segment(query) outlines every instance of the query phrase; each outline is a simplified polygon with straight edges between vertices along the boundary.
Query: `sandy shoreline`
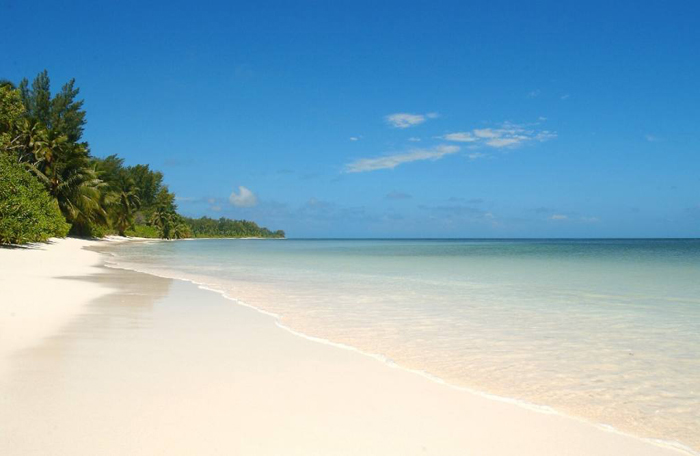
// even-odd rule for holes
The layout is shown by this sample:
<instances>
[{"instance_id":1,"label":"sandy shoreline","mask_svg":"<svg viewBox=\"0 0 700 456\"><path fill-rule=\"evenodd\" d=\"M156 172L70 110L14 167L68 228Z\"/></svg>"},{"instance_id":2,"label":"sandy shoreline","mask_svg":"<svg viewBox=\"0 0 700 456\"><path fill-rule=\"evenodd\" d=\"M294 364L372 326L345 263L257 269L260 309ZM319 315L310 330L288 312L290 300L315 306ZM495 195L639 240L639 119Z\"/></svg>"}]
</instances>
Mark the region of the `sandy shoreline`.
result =
<instances>
[{"instance_id":1,"label":"sandy shoreline","mask_svg":"<svg viewBox=\"0 0 700 456\"><path fill-rule=\"evenodd\" d=\"M0 277L3 297L0 307L0 455L55 454L249 454L476 455L677 455L682 453L555 414L546 414L447 387L401 369L394 369L361 354L298 337L277 327L273 318L185 282L103 267L100 254L83 249L103 243L68 239L37 249L0 250Z\"/></svg>"},{"instance_id":2,"label":"sandy shoreline","mask_svg":"<svg viewBox=\"0 0 700 456\"><path fill-rule=\"evenodd\" d=\"M100 254L85 250L81 247L99 244L99 242L74 239L59 239L47 244L37 244L26 247L0 249L0 289L2 289L2 304L0 304L0 376L6 366L7 357L11 354L31 346L56 332L93 299L111 292L105 287L70 279L70 277L79 277L101 273L102 260Z\"/></svg>"}]
</instances>

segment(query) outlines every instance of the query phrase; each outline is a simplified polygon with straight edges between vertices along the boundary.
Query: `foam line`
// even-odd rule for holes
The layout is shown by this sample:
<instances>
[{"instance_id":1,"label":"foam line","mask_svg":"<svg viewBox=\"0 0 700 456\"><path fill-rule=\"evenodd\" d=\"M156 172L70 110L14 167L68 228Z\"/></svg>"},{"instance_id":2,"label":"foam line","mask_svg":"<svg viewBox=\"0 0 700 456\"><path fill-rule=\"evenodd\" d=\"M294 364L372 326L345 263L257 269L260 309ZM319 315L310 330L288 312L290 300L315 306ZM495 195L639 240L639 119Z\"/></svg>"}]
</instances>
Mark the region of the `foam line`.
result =
<instances>
[{"instance_id":1,"label":"foam line","mask_svg":"<svg viewBox=\"0 0 700 456\"><path fill-rule=\"evenodd\" d=\"M239 305L256 311L273 319L276 326L295 336L314 342L357 353L381 362L391 368L399 369L422 377L439 384L458 391L476 395L488 399L510 404L530 410L538 413L551 414L575 420L595 427L601 430L640 440L653 445L674 450L690 456L700 456L699 452L679 442L661 439L641 437L621 431L610 425L592 422L576 416L563 413L548 406L529 403L518 399L495 395L463 386L452 384L437 376L421 370L403 367L389 358L379 354L369 353L352 346L309 335L295 330L283 324L281 315L259 308L229 295L221 289L213 288L208 284L185 277L144 270L116 263L111 263L106 260L104 265L109 268L126 270L190 283L205 291L213 292ZM118 255L112 252L101 252L108 253L112 258L117 259Z\"/></svg>"}]
</instances>

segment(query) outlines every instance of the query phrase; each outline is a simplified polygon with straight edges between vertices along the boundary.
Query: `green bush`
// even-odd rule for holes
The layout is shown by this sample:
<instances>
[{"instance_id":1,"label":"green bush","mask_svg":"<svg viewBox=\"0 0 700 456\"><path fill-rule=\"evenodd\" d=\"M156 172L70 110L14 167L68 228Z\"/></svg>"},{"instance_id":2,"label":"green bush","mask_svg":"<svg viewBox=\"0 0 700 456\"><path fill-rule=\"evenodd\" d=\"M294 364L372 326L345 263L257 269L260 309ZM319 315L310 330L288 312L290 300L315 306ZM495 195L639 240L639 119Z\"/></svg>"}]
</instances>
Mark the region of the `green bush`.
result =
<instances>
[{"instance_id":1,"label":"green bush","mask_svg":"<svg viewBox=\"0 0 700 456\"><path fill-rule=\"evenodd\" d=\"M59 210L58 204L47 192L34 176L21 165L13 161L6 152L0 151L0 244L21 244L31 242L42 242L52 237L65 237L70 227Z\"/></svg>"},{"instance_id":2,"label":"green bush","mask_svg":"<svg viewBox=\"0 0 700 456\"><path fill-rule=\"evenodd\" d=\"M125 234L132 237L155 238L160 238L160 234L158 228L152 226L144 225L135 225L133 228L126 230Z\"/></svg>"},{"instance_id":3,"label":"green bush","mask_svg":"<svg viewBox=\"0 0 700 456\"><path fill-rule=\"evenodd\" d=\"M92 223L84 227L82 231L73 233L70 233L72 237L74 235L78 237L89 238L103 238L107 236L114 235L119 235L118 231L110 227Z\"/></svg>"}]
</instances>

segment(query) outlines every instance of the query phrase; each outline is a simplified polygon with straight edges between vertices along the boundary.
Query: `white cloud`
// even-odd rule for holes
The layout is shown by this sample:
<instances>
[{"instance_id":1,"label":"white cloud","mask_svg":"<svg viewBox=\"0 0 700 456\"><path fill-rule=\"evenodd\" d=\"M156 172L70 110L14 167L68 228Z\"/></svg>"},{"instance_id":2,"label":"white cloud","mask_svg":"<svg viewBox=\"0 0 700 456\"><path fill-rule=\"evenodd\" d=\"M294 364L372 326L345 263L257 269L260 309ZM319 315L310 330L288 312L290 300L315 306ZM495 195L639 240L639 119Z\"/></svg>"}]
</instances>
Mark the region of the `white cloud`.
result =
<instances>
[{"instance_id":1,"label":"white cloud","mask_svg":"<svg viewBox=\"0 0 700 456\"><path fill-rule=\"evenodd\" d=\"M383 169L392 169L404 163L426 160L436 161L447 155L456 153L461 149L457 146L451 145L441 145L428 149L413 149L408 152L400 154L390 155L382 157L360 159L350 163L345 166L345 172L350 173L366 172Z\"/></svg>"},{"instance_id":2,"label":"white cloud","mask_svg":"<svg viewBox=\"0 0 700 456\"><path fill-rule=\"evenodd\" d=\"M584 216L580 218L581 221L587 223L596 223L600 221L598 217L588 217Z\"/></svg>"},{"instance_id":3,"label":"white cloud","mask_svg":"<svg viewBox=\"0 0 700 456\"><path fill-rule=\"evenodd\" d=\"M645 134L645 139L649 142L656 142L660 140L657 136L649 134L647 134L646 136Z\"/></svg>"},{"instance_id":4,"label":"white cloud","mask_svg":"<svg viewBox=\"0 0 700 456\"><path fill-rule=\"evenodd\" d=\"M507 138L496 138L490 139L485 143L489 146L496 148L510 147L519 145L522 142L526 140L526 138L516 137L511 137Z\"/></svg>"},{"instance_id":5,"label":"white cloud","mask_svg":"<svg viewBox=\"0 0 700 456\"><path fill-rule=\"evenodd\" d=\"M476 152L468 155L468 158L472 160L483 158L487 157L489 155L482 153Z\"/></svg>"},{"instance_id":6,"label":"white cloud","mask_svg":"<svg viewBox=\"0 0 700 456\"><path fill-rule=\"evenodd\" d=\"M355 142L353 141L358 141L362 138L360 137L350 137L349 140Z\"/></svg>"},{"instance_id":7,"label":"white cloud","mask_svg":"<svg viewBox=\"0 0 700 456\"><path fill-rule=\"evenodd\" d=\"M475 136L479 138L486 139L491 139L500 137L501 135L500 131L489 128L484 128L486 129L477 129L473 130Z\"/></svg>"},{"instance_id":8,"label":"white cloud","mask_svg":"<svg viewBox=\"0 0 700 456\"><path fill-rule=\"evenodd\" d=\"M556 220L560 221L564 220L568 220L568 216L559 214L555 214L550 217L551 220Z\"/></svg>"},{"instance_id":9,"label":"white cloud","mask_svg":"<svg viewBox=\"0 0 700 456\"><path fill-rule=\"evenodd\" d=\"M540 89L536 89L531 91L530 91L527 96L529 98L534 98L538 97L541 93L541 91Z\"/></svg>"},{"instance_id":10,"label":"white cloud","mask_svg":"<svg viewBox=\"0 0 700 456\"><path fill-rule=\"evenodd\" d=\"M467 132L458 132L456 133L452 133L444 136L444 139L451 141L460 142L474 142L480 140L471 133Z\"/></svg>"},{"instance_id":11,"label":"white cloud","mask_svg":"<svg viewBox=\"0 0 700 456\"><path fill-rule=\"evenodd\" d=\"M543 142L557 137L556 133L547 130L537 131L518 124L505 123L498 128L492 128L474 129L470 131L462 132L458 132L447 134L443 138L450 141L459 142L467 142L475 144L482 144L494 148L515 148L530 142Z\"/></svg>"},{"instance_id":12,"label":"white cloud","mask_svg":"<svg viewBox=\"0 0 700 456\"><path fill-rule=\"evenodd\" d=\"M238 194L233 190L229 198L230 203L237 207L252 207L258 204L258 200L256 196L252 191L247 188L243 186L238 186L239 191Z\"/></svg>"},{"instance_id":13,"label":"white cloud","mask_svg":"<svg viewBox=\"0 0 700 456\"><path fill-rule=\"evenodd\" d=\"M420 142L421 140L421 138L415 137L412 137L408 138L408 141L415 142Z\"/></svg>"},{"instance_id":14,"label":"white cloud","mask_svg":"<svg viewBox=\"0 0 700 456\"><path fill-rule=\"evenodd\" d=\"M385 119L392 127L403 129L413 127L423 123L427 120L439 117L439 113L432 112L425 114L397 113L386 116Z\"/></svg>"}]
</instances>

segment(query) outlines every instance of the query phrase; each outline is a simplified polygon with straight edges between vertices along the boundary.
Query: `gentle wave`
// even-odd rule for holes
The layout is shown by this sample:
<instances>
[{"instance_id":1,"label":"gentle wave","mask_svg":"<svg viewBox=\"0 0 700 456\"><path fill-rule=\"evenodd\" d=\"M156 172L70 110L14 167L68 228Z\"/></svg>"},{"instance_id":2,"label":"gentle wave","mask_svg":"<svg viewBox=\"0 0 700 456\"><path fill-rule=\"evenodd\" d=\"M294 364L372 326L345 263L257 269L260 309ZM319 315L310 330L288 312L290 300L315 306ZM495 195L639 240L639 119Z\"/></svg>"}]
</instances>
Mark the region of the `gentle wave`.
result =
<instances>
[{"instance_id":1,"label":"gentle wave","mask_svg":"<svg viewBox=\"0 0 700 456\"><path fill-rule=\"evenodd\" d=\"M194 284L200 289L216 293L237 304L272 318L275 325L295 336L314 342L357 353L380 362L391 368L400 369L452 389L520 407L537 413L552 414L569 418L598 428L604 431L635 438L656 446L672 449L691 456L700 456L700 452L680 442L656 438L643 437L620 430L609 424L594 422L577 416L562 412L546 405L536 404L516 398L502 396L451 383L438 376L424 370L414 369L400 365L390 358L380 354L367 352L356 347L307 334L296 330L282 323L283 315L260 308L230 295L224 290L203 282L169 271L143 269L132 265L128 265L118 263L119 255L114 252L104 252L110 254L115 261L113 262L106 261L105 266L116 269L128 270L164 278L178 280Z\"/></svg>"}]
</instances>

